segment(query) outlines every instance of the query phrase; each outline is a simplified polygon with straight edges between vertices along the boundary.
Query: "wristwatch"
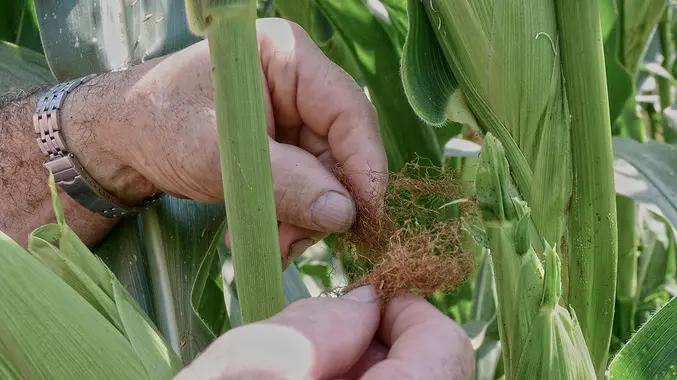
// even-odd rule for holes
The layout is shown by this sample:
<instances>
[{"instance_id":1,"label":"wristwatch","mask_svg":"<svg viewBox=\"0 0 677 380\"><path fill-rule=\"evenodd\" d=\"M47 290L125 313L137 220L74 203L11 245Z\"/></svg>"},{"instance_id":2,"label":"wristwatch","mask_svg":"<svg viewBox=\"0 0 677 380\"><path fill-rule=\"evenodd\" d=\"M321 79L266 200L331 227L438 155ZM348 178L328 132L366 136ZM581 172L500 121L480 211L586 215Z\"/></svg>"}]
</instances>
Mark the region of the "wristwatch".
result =
<instances>
[{"instance_id":1,"label":"wristwatch","mask_svg":"<svg viewBox=\"0 0 677 380\"><path fill-rule=\"evenodd\" d=\"M138 205L130 206L126 205L99 185L96 181L89 176L74 154L69 151L61 133L60 112L66 98L75 88L93 78L95 74L94 74L57 85L48 90L38 101L33 120L38 145L47 158L44 166L53 173L56 183L73 199L87 209L109 218L116 218L133 215L147 210L158 203L162 193L153 194L150 198Z\"/></svg>"}]
</instances>

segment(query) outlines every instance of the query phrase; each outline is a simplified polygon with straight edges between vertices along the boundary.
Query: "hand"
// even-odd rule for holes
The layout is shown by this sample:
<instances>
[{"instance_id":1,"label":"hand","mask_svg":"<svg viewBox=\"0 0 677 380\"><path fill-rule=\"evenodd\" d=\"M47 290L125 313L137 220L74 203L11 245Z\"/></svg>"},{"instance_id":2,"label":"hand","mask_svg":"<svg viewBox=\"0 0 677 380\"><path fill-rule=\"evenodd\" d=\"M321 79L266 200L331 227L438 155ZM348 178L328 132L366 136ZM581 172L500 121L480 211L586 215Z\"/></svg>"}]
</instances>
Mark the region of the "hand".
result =
<instances>
[{"instance_id":1,"label":"hand","mask_svg":"<svg viewBox=\"0 0 677 380\"><path fill-rule=\"evenodd\" d=\"M329 233L348 230L355 218L355 202L329 169L333 164L342 163L349 174L348 180L365 200L383 193L385 184L371 184L363 173L370 171L386 172L387 165L374 108L354 80L324 56L305 32L295 24L281 19L260 19L257 23L272 167L281 248L283 259L293 259L309 246ZM128 202L136 202L159 190L175 196L209 202L223 201L219 154L215 121L208 44L204 41L169 56L147 62L124 72L112 73L103 83L81 86L74 97L109 98L101 107L114 106L114 112L104 110L91 117L97 120L107 117L103 127L88 131L84 140L81 129L63 128L67 142L89 172L101 185ZM92 109L77 109L73 106L64 113L73 117ZM97 85L101 91L93 92Z\"/></svg>"},{"instance_id":2,"label":"hand","mask_svg":"<svg viewBox=\"0 0 677 380\"><path fill-rule=\"evenodd\" d=\"M474 353L469 339L460 327L420 297L408 295L394 299L387 307L382 319L370 287L359 288L339 299L323 298L305 299L292 304L279 314L265 321L233 329L219 338L189 366L176 376L175 380L199 379L239 380L258 379L341 379L382 380L414 379L437 380L469 380L474 370Z\"/></svg>"}]
</instances>

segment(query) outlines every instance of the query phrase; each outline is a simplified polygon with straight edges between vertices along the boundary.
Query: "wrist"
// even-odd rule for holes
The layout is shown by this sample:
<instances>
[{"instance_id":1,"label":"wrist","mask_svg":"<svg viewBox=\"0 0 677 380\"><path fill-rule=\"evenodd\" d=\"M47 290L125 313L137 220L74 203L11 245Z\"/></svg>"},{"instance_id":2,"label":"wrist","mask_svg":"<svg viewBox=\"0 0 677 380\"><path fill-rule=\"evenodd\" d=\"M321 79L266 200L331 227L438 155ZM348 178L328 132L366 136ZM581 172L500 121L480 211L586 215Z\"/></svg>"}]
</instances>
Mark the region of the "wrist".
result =
<instances>
[{"instance_id":1,"label":"wrist","mask_svg":"<svg viewBox=\"0 0 677 380\"><path fill-rule=\"evenodd\" d=\"M68 96L62 109L60 117L62 135L69 152L73 154L93 181L117 199L125 206L137 205L157 191L129 162L128 140L129 134L120 111L125 109L123 102L127 81L122 73L112 73L96 77L74 89Z\"/></svg>"}]
</instances>

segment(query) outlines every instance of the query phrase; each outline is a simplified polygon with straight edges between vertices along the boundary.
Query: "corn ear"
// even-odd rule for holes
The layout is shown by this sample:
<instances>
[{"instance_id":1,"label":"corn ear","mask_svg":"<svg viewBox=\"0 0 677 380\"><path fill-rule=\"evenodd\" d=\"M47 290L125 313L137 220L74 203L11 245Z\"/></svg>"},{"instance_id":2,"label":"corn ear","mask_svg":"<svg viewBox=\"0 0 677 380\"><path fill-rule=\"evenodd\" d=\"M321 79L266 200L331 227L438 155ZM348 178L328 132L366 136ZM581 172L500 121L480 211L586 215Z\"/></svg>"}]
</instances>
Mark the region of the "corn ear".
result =
<instances>
[{"instance_id":1,"label":"corn ear","mask_svg":"<svg viewBox=\"0 0 677 380\"><path fill-rule=\"evenodd\" d=\"M597 3L586 0L502 0L408 0L410 31L402 62L403 82L412 106L425 121L439 125L444 119L473 120L481 131L492 134L502 144L518 196L530 206L529 243L538 255L543 255L547 242L559 245L565 269L561 274L566 304L571 296L599 376L605 367L613 317L616 261L616 221L613 183L609 115Z\"/></svg>"},{"instance_id":2,"label":"corn ear","mask_svg":"<svg viewBox=\"0 0 677 380\"><path fill-rule=\"evenodd\" d=\"M545 271L532 246L529 230L530 212L528 205L517 197L510 196L510 180L508 163L501 143L490 132L485 138L477 170L476 187L481 217L487 236L497 288L499 334L501 338L506 379L595 379L595 371L579 325L566 309L558 305L562 292L560 260L554 249L544 242Z\"/></svg>"}]
</instances>

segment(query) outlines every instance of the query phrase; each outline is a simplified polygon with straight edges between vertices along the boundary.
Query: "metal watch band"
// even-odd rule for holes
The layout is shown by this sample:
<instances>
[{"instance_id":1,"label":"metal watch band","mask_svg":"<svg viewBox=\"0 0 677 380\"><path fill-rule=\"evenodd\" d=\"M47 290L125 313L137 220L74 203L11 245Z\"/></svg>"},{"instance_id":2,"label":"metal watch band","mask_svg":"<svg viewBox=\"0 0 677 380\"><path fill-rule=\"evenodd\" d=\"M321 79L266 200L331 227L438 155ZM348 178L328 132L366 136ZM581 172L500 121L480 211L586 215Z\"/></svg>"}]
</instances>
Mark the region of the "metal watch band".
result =
<instances>
[{"instance_id":1,"label":"metal watch band","mask_svg":"<svg viewBox=\"0 0 677 380\"><path fill-rule=\"evenodd\" d=\"M39 99L33 119L35 131L38 135L37 142L41 150L48 158L44 166L53 173L56 183L73 199L81 205L89 210L111 218L115 218L132 215L145 211L152 207L159 201L161 194L155 194L149 199L136 206L126 206L121 201L101 187L89 176L75 156L69 152L66 144L61 134L60 113L66 97L77 87L95 76L95 74L54 86Z\"/></svg>"}]
</instances>

